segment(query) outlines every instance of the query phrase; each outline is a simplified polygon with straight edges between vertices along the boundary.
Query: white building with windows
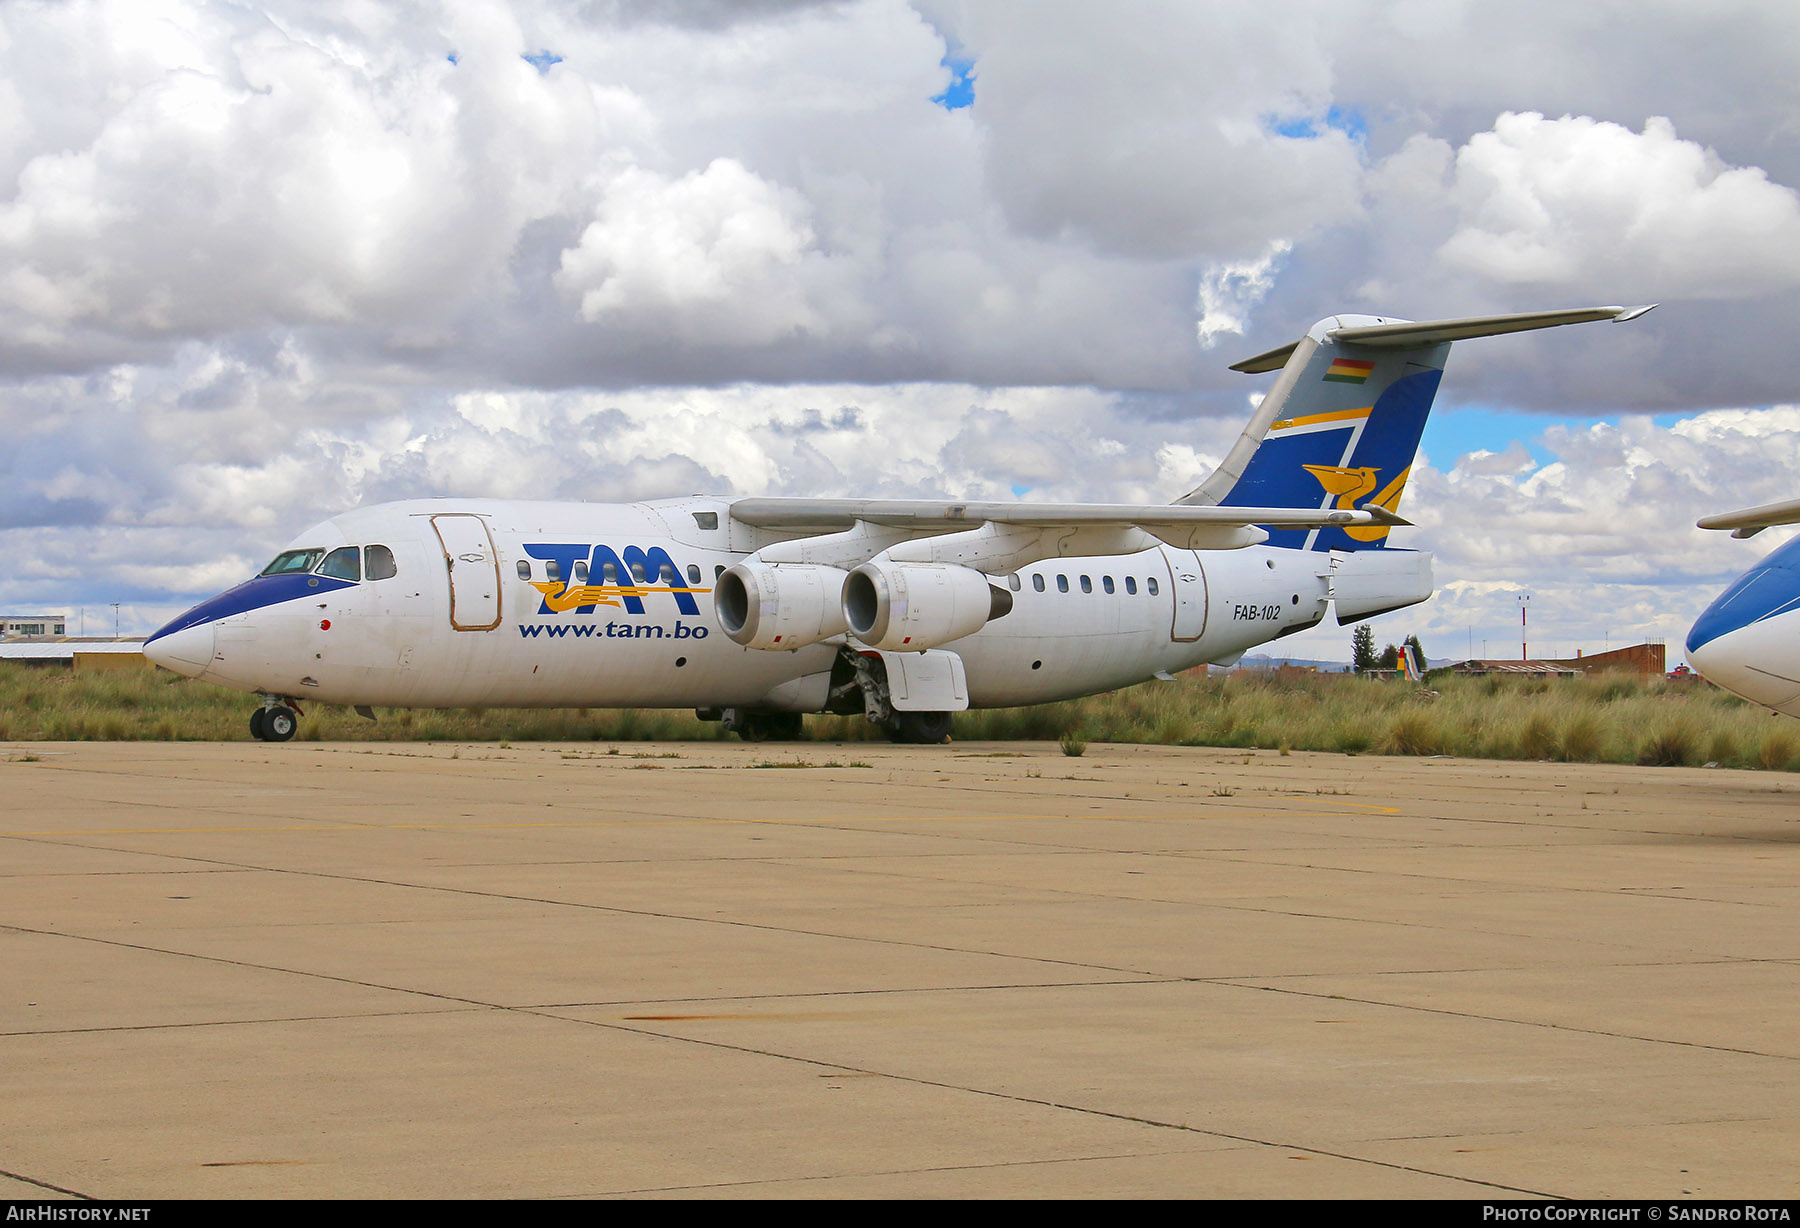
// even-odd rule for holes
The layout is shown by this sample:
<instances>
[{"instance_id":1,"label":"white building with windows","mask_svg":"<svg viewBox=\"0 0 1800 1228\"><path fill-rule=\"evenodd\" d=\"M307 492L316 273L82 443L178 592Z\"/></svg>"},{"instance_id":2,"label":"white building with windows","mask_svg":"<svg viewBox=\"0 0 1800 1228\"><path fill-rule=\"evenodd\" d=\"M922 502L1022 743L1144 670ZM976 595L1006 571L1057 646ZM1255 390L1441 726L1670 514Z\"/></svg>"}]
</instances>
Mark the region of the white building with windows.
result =
<instances>
[{"instance_id":1,"label":"white building with windows","mask_svg":"<svg viewBox=\"0 0 1800 1228\"><path fill-rule=\"evenodd\" d=\"M27 614L23 615L0 615L0 638L63 636L67 634L66 628L68 620L66 614Z\"/></svg>"}]
</instances>

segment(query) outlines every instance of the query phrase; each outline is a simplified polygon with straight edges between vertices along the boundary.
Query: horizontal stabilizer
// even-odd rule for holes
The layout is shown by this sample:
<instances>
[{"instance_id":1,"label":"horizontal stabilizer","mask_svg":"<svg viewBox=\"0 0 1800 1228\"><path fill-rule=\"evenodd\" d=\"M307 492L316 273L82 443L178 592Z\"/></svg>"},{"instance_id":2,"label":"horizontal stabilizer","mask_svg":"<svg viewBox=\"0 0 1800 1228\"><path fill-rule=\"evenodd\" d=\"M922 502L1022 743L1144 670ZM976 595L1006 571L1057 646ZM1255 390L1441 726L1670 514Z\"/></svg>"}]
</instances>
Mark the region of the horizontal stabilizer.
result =
<instances>
[{"instance_id":1,"label":"horizontal stabilizer","mask_svg":"<svg viewBox=\"0 0 1800 1228\"><path fill-rule=\"evenodd\" d=\"M1616 306L1558 310L1422 322L1408 321L1326 329L1325 338L1376 349L1407 348L1596 321L1628 322L1655 308L1656 304L1627 307ZM1230 370L1251 374L1281 369L1298 345L1297 341L1233 365Z\"/></svg>"},{"instance_id":2,"label":"horizontal stabilizer","mask_svg":"<svg viewBox=\"0 0 1800 1228\"><path fill-rule=\"evenodd\" d=\"M1704 517L1696 523L1699 528L1714 530L1732 530L1735 538L1748 538L1768 527L1800 523L1800 499L1772 503L1741 510Z\"/></svg>"}]
</instances>

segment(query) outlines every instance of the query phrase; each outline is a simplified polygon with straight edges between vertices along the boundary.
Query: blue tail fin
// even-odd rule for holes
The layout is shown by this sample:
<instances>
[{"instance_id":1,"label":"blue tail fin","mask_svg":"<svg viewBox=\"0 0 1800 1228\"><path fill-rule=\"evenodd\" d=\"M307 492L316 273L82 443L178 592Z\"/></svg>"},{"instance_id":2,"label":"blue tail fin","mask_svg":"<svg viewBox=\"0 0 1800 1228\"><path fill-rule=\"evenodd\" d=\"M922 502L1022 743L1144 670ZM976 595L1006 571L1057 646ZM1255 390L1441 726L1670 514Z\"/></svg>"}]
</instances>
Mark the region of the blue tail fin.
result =
<instances>
[{"instance_id":1,"label":"blue tail fin","mask_svg":"<svg viewBox=\"0 0 1800 1228\"><path fill-rule=\"evenodd\" d=\"M1603 319L1629 320L1650 309L1609 307L1417 323L1369 316L1333 316L1319 322L1299 341L1235 365L1232 369L1254 373L1279 369L1282 373L1232 451L1202 486L1178 502L1242 507L1357 508L1373 505L1397 512L1452 341ZM1361 526L1349 528L1269 529L1271 545L1318 550L1362 550L1386 546L1388 526Z\"/></svg>"},{"instance_id":2,"label":"blue tail fin","mask_svg":"<svg viewBox=\"0 0 1800 1228\"><path fill-rule=\"evenodd\" d=\"M1318 326L1288 360L1300 367L1281 408L1241 476L1219 502L1226 506L1354 508L1374 504L1396 513L1450 348L1447 342L1385 350L1338 340ZM1295 548L1356 550L1385 546L1388 526L1271 531L1270 544ZM1336 317L1326 323L1331 330L1390 323L1366 317Z\"/></svg>"}]
</instances>

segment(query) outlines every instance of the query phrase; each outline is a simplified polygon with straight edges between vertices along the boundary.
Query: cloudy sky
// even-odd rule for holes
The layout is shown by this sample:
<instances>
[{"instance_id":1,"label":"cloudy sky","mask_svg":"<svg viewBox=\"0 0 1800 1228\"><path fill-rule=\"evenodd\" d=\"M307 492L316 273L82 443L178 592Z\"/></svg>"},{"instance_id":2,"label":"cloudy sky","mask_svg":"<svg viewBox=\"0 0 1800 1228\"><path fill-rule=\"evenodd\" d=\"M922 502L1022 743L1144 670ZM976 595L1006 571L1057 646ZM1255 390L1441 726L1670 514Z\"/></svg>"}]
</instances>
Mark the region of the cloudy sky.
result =
<instances>
[{"instance_id":1,"label":"cloudy sky","mask_svg":"<svg viewBox=\"0 0 1800 1228\"><path fill-rule=\"evenodd\" d=\"M141 631L252 572L303 527L357 504L425 494L623 500L699 492L1167 501L1199 482L1271 380L1225 370L1339 310L1417 317L1660 301L1646 319L1459 345L1402 510L1418 523L1395 541L1435 550L1442 593L1427 606L1377 621L1377 641L1418 632L1433 657L1518 650L1519 595L1529 593L1534 652L1679 639L1707 599L1783 535L1742 543L1693 529L1697 515L1800 494L1800 26L1778 4L1680 0L1580 3L885 0L461 0L439 3L10 0L0 23L0 610L84 612L87 631ZM1301 655L1348 657L1349 632L1329 627L1289 641Z\"/></svg>"}]
</instances>

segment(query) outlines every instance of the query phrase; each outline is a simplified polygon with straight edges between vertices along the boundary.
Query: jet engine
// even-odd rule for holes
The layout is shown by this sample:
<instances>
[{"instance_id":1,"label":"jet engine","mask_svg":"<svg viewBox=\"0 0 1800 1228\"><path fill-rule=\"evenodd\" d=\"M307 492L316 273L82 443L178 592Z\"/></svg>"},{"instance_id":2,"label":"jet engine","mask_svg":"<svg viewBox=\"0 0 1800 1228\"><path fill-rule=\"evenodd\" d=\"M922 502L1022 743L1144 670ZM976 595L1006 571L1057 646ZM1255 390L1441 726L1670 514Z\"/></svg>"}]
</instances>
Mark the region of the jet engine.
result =
<instances>
[{"instance_id":1,"label":"jet engine","mask_svg":"<svg viewBox=\"0 0 1800 1228\"><path fill-rule=\"evenodd\" d=\"M972 634L988 622L1012 610L1012 593L991 584L985 575L968 567L948 564L910 564L878 559L854 569L843 585L843 611L848 628L856 638L872 648L891 651L921 651Z\"/></svg>"},{"instance_id":2,"label":"jet engine","mask_svg":"<svg viewBox=\"0 0 1800 1228\"><path fill-rule=\"evenodd\" d=\"M846 631L842 594L846 573L837 567L803 564L775 565L754 559L729 567L715 583L715 608L720 625L731 639L747 648L782 649L798 648Z\"/></svg>"}]
</instances>

